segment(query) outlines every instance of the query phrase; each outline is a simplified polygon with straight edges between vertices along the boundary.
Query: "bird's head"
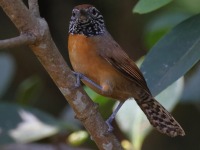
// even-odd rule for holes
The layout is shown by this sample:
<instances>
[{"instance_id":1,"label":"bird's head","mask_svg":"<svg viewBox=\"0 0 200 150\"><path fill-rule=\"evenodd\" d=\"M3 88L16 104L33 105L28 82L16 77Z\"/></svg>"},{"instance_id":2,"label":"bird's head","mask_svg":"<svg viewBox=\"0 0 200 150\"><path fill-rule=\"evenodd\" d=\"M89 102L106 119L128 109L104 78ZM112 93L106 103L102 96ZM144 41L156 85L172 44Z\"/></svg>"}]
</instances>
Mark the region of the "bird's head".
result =
<instances>
[{"instance_id":1,"label":"bird's head","mask_svg":"<svg viewBox=\"0 0 200 150\"><path fill-rule=\"evenodd\" d=\"M99 10L97 10L94 6L86 4L82 4L84 5L79 5L75 7L72 11L72 15L70 20L69 31L70 34L82 34L86 36L92 36L99 35L104 33L106 29L105 28L104 20L102 15Z\"/></svg>"}]
</instances>

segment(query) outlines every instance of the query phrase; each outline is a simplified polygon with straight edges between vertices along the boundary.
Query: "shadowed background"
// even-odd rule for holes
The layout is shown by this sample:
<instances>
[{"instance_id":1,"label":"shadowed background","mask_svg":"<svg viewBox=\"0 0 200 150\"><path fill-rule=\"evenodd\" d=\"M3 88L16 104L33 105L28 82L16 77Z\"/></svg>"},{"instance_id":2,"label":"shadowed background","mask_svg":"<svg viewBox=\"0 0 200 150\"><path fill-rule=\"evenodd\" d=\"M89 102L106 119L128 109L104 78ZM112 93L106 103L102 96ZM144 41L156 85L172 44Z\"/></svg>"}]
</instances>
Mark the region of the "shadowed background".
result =
<instances>
[{"instance_id":1,"label":"shadowed background","mask_svg":"<svg viewBox=\"0 0 200 150\"><path fill-rule=\"evenodd\" d=\"M61 53L70 66L67 49L67 41L69 21L73 7L80 4L89 3L95 5L103 14L106 24L108 30L114 38L124 49L134 61L137 61L140 57L145 55L155 42L175 25L190 16L200 11L200 5L194 0L189 3L179 0L151 13L141 15L137 14L133 14L132 10L137 1L131 0L122 1L118 0L114 1L109 0L105 1L101 0L92 0L88 1L80 0L50 0L39 0L39 4L41 16L45 18L48 23L53 39ZM5 68L0 71L0 82L3 82L4 78L3 77L4 69L10 67L9 74L9 80L5 84L4 89L0 89L0 98L1 102L12 102L31 107L37 108L57 118L65 116L73 118L73 113L69 113L70 111L67 103L42 66L29 48L25 46L15 48L0 50L0 59L6 59L6 63L1 68ZM190 89L185 88L183 97L173 112L175 118L180 121L186 132L186 137L170 138L160 134L158 132L154 131L149 134L145 140L142 149L145 150L149 149L157 150L164 149L168 150L187 149L197 150L200 149L200 145L198 141L200 138L200 132L199 128L200 124L199 118L200 118L199 95L198 94L194 100L186 94ZM17 30L9 19L0 7L0 39L5 39L19 35ZM39 141L42 142L51 142L55 143L64 142L68 134L58 135L52 138ZM199 72L199 62L187 75L185 85L192 84L190 79L194 72ZM121 140L128 137L118 130L116 132L117 135ZM89 142L85 142L82 147L91 147L95 149L95 146ZM154 27L160 29L153 34L151 34ZM109 109L110 105L106 108L102 108L103 111ZM197 82L199 83L200 78L196 77ZM110 114L112 108L110 108L109 112L103 112Z\"/></svg>"}]
</instances>

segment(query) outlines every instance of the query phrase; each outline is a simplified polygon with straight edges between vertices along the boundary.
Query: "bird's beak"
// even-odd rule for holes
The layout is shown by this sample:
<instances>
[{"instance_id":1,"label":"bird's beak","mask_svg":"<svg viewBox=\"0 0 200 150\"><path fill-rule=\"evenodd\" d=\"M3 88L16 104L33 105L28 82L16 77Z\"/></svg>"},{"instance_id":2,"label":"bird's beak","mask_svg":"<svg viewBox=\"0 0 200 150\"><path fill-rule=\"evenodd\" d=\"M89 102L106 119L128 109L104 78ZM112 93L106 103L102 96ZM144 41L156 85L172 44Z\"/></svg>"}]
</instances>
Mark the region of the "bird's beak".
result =
<instances>
[{"instance_id":1,"label":"bird's beak","mask_svg":"<svg viewBox=\"0 0 200 150\"><path fill-rule=\"evenodd\" d=\"M88 14L85 10L81 9L79 15L79 19L82 20L86 20L88 16Z\"/></svg>"}]
</instances>

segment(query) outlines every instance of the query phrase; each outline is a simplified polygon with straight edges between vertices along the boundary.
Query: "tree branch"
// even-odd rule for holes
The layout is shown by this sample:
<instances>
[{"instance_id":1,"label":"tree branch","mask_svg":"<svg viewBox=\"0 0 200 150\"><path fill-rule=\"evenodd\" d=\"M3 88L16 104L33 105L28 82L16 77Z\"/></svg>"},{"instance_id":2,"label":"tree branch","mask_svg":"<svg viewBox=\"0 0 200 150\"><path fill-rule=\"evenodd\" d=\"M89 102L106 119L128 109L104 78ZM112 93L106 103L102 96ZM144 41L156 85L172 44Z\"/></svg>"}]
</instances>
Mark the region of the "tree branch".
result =
<instances>
[{"instance_id":1,"label":"tree branch","mask_svg":"<svg viewBox=\"0 0 200 150\"><path fill-rule=\"evenodd\" d=\"M53 80L64 96L74 110L76 114L76 116L83 124L92 137L99 149L104 150L122 150L121 146L115 136L111 133L107 132L108 128L106 124L97 109L97 105L92 102L85 92L81 87L76 89L75 88L75 78L73 74L67 65L65 61L59 52L55 44L52 39L46 22L44 19L37 17L37 13L37 9L33 9L36 0L29 1L29 6L32 10L36 11L36 13L31 13L27 8L22 2L21 0L0 0L0 5L8 16L18 29L21 33L25 33L29 35L33 35L37 38L33 44L29 45L32 50Z\"/></svg>"},{"instance_id":2,"label":"tree branch","mask_svg":"<svg viewBox=\"0 0 200 150\"><path fill-rule=\"evenodd\" d=\"M28 1L29 7L29 9L32 14L36 17L40 17L39 7L38 4L38 0L30 0Z\"/></svg>"},{"instance_id":3,"label":"tree branch","mask_svg":"<svg viewBox=\"0 0 200 150\"><path fill-rule=\"evenodd\" d=\"M10 48L15 47L22 45L26 45L33 44L35 42L36 38L37 37L29 35L27 34L21 34L20 36L8 39L2 40L0 40L0 49L6 48Z\"/></svg>"}]
</instances>

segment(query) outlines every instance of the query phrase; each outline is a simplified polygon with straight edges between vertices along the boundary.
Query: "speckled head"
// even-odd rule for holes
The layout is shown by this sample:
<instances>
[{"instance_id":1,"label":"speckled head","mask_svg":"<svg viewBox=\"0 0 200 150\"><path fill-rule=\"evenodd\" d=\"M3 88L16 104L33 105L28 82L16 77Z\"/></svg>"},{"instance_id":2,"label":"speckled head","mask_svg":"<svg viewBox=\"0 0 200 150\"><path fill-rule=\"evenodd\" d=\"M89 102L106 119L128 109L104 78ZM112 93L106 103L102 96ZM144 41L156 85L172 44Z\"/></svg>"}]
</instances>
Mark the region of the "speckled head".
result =
<instances>
[{"instance_id":1,"label":"speckled head","mask_svg":"<svg viewBox=\"0 0 200 150\"><path fill-rule=\"evenodd\" d=\"M84 5L79 5L75 7L72 11L72 14L69 27L69 33L72 34L82 34L88 37L98 35L100 35L104 33L106 29L105 26L103 17L100 12L94 6L87 4L82 4Z\"/></svg>"}]
</instances>

